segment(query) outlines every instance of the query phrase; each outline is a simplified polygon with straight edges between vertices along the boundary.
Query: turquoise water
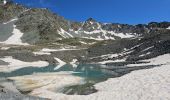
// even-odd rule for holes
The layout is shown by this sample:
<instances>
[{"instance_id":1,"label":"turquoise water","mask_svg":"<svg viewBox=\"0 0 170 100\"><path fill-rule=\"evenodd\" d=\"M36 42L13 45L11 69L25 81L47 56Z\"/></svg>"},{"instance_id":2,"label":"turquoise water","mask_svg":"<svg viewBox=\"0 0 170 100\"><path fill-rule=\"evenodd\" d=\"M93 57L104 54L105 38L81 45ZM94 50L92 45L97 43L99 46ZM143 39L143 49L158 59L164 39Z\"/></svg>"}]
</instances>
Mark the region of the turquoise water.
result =
<instances>
[{"instance_id":1,"label":"turquoise water","mask_svg":"<svg viewBox=\"0 0 170 100\"><path fill-rule=\"evenodd\" d=\"M104 81L109 78L114 76L112 75L114 74L109 73L109 71L107 72L106 70L102 69L100 65L88 64L81 64L76 67L78 68L74 68L70 65L65 65L58 69L59 70L54 70L56 66L52 65L40 68L34 67L29 67L23 68L10 72L11 73L0 72L0 77L12 77L19 76L30 75L34 73L45 73L67 71L72 71L77 73L73 73L73 75L83 77L85 80L85 84L72 86L62 88L61 90L53 91L56 92L61 92L67 94L74 94L87 95L98 91L93 87L94 84L99 82ZM23 93L22 90L21 92Z\"/></svg>"},{"instance_id":2,"label":"turquoise water","mask_svg":"<svg viewBox=\"0 0 170 100\"><path fill-rule=\"evenodd\" d=\"M103 68L102 70L100 65L88 64L81 64L76 68L74 68L70 65L65 65L57 70L54 70L56 66L52 65L40 68L34 67L29 67L23 68L10 72L11 73L0 72L0 77L12 77L17 76L30 75L34 73L45 73L54 72L67 71L80 72L78 73L74 73L72 74L78 76L83 77L89 79L99 80L101 79L105 79L109 77L112 77L112 74L106 72L106 70L105 72Z\"/></svg>"},{"instance_id":3,"label":"turquoise water","mask_svg":"<svg viewBox=\"0 0 170 100\"><path fill-rule=\"evenodd\" d=\"M109 69L105 69L104 70L103 65L91 64L80 64L76 67L78 68L74 68L70 65L65 65L58 69L59 70L54 70L56 66L52 65L51 65L44 67L39 68L37 67L30 67L32 66L24 68L23 68L13 71L9 73L4 72L0 72L0 77L12 77L17 76L30 75L34 73L47 73L54 72L67 71L80 72L78 73L73 73L73 75L74 75L86 78L86 79L101 80L106 79L112 77L112 78L121 76L130 72L134 70L136 70L150 68L155 67L153 66L149 66L145 67L147 66L137 67L133 67L127 68L129 67L112 66L106 66L110 68Z\"/></svg>"}]
</instances>

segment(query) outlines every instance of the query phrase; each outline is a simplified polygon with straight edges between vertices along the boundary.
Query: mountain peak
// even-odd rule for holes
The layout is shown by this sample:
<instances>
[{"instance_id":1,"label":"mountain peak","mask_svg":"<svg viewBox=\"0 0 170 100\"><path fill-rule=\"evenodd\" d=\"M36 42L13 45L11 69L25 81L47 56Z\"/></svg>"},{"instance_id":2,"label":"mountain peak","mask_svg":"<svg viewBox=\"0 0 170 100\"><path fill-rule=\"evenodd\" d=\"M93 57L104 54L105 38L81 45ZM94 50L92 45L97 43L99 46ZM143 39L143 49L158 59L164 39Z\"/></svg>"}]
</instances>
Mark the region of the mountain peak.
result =
<instances>
[{"instance_id":1,"label":"mountain peak","mask_svg":"<svg viewBox=\"0 0 170 100\"><path fill-rule=\"evenodd\" d=\"M96 20L92 18L89 18L85 21L90 22L96 22Z\"/></svg>"}]
</instances>

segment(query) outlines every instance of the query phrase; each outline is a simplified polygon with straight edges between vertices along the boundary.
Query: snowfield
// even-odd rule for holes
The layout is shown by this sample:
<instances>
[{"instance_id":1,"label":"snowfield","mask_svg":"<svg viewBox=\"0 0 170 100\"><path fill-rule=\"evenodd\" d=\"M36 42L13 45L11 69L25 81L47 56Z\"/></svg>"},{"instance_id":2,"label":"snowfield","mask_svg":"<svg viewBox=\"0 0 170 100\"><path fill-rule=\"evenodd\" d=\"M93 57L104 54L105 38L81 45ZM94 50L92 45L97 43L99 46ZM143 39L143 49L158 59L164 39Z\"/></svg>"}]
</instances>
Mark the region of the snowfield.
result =
<instances>
[{"instance_id":1,"label":"snowfield","mask_svg":"<svg viewBox=\"0 0 170 100\"><path fill-rule=\"evenodd\" d=\"M99 83L95 85L95 87L98 91L99 92L89 95L67 95L60 93L56 93L52 91L50 91L46 88L40 88L36 89L31 93L32 95L41 97L48 98L54 100L170 100L170 63L168 62L167 62L169 57L170 59L170 54L166 54L152 59L151 60L150 64L158 64L163 63L164 65L150 69L141 70L135 71L118 78L111 78L104 82ZM60 82L62 80L61 78ZM49 85L45 86L48 87L48 86ZM167 59L166 61L164 60Z\"/></svg>"},{"instance_id":2,"label":"snowfield","mask_svg":"<svg viewBox=\"0 0 170 100\"><path fill-rule=\"evenodd\" d=\"M158 57L146 60L142 60L145 62L149 62L149 63L135 64L130 64L126 66L130 67L141 66L154 65L169 65L170 63L170 54L166 54L164 55L158 56Z\"/></svg>"},{"instance_id":3,"label":"snowfield","mask_svg":"<svg viewBox=\"0 0 170 100\"><path fill-rule=\"evenodd\" d=\"M93 95L91 95L94 99L101 100L169 100L170 98L170 69L169 65L165 65L163 66L151 69L145 70L135 71L122 77L113 79L110 79L105 82L97 84L96 87L99 91L99 92ZM98 99L98 95L100 94L99 98ZM95 96L96 94L96 98Z\"/></svg>"}]
</instances>

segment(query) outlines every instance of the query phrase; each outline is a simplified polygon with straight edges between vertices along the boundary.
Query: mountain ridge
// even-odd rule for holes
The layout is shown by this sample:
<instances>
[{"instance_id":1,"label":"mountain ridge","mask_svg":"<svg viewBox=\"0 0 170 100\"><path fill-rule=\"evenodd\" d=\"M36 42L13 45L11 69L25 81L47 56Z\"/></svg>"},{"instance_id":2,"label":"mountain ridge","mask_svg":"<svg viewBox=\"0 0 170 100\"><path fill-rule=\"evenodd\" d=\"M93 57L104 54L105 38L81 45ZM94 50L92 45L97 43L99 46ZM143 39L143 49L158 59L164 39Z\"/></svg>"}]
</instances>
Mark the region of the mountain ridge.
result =
<instances>
[{"instance_id":1,"label":"mountain ridge","mask_svg":"<svg viewBox=\"0 0 170 100\"><path fill-rule=\"evenodd\" d=\"M148 33L149 32L153 30L165 29L169 27L170 23L168 22L163 22L157 23L159 22L153 22L146 24L130 25L126 24L112 23L101 23L92 18L90 18L83 22L71 21L64 18L54 13L53 13L47 9L33 8L28 8L18 4L12 3L8 3L5 5L1 6L1 8L5 9L1 15L2 16L1 20L6 21L4 20L9 21L10 18L6 17L7 16L11 15L11 20L14 16L18 17L18 19L15 23L18 29L25 34L22 38L22 42L27 42L31 44L35 44L44 41L55 41L60 40L64 38L84 38L98 40L114 40L124 38L136 38ZM10 13L13 12L13 9L15 9L15 13ZM32 36L33 37L35 38L31 40ZM31 38L26 38L29 37Z\"/></svg>"},{"instance_id":2,"label":"mountain ridge","mask_svg":"<svg viewBox=\"0 0 170 100\"><path fill-rule=\"evenodd\" d=\"M19 41L21 45L28 44L36 47L27 48L29 51L33 48L37 51L46 47L53 48L63 48L67 47L76 48L86 48L86 50L82 50L82 53L78 53L78 56L75 57L81 61L79 62L91 62L95 61L98 62L104 59L99 59L89 60L96 56L100 56L110 54L118 54L122 53L124 54L117 57L111 58L111 60L120 59L126 55L128 61L137 61L141 59L147 58L139 55L145 54L150 55L149 59L157 55L159 55L168 50L161 50L160 48L164 45L165 47L169 47L169 32L170 22L163 22L159 23L157 22L153 22L146 24L130 25L126 24L112 23L101 23L92 18L90 18L83 22L79 22L73 21L68 20L63 17L53 13L47 9L33 8L28 8L18 4L12 3L8 3L5 5L1 5L0 7L3 8L3 16L1 20L0 29L1 29L0 36L0 43L7 43L10 36L16 37L14 35L20 34L20 36L13 39L18 39L14 41ZM142 49L146 49L153 46L158 49L158 50L152 50L154 54L146 52L143 52ZM124 52L133 49L132 53L125 54ZM85 61L84 58L80 57L80 55L84 56L88 56ZM10 45L17 45L19 44L13 43ZM143 43L142 47L137 46ZM14 13L12 8L16 8ZM8 16L9 13L11 18L4 16ZM149 41L152 38L156 40ZM16 33L15 30L21 33ZM32 59L33 54L30 54ZM8 19L2 19L6 17ZM73 55L69 56L72 58ZM154 49L153 47L149 49ZM160 50L162 51L160 52L157 51ZM52 62L54 61L49 61Z\"/></svg>"}]
</instances>

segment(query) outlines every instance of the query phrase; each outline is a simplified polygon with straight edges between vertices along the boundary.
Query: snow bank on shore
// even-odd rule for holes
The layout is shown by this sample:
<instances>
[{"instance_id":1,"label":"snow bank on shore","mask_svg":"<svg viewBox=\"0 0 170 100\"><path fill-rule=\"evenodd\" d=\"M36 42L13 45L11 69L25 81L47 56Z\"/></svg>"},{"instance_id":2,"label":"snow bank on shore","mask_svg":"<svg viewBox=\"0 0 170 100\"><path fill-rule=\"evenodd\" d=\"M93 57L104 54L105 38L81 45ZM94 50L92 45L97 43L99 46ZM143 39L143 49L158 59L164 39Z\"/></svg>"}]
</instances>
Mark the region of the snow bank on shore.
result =
<instances>
[{"instance_id":1,"label":"snow bank on shore","mask_svg":"<svg viewBox=\"0 0 170 100\"><path fill-rule=\"evenodd\" d=\"M11 72L18 69L26 67L44 67L49 65L49 63L44 61L29 62L25 62L15 59L11 57L7 57L3 58L0 58L0 60L1 60L5 62L9 63L9 65L0 65L0 72Z\"/></svg>"},{"instance_id":2,"label":"snow bank on shore","mask_svg":"<svg viewBox=\"0 0 170 100\"><path fill-rule=\"evenodd\" d=\"M84 80L83 78L77 76L73 76L71 72L58 72L54 73L38 73L31 75L15 77L11 77L7 79L14 80L15 84L16 84L17 88L23 91L27 91L34 90L29 94L37 96L38 95L42 94L42 92L47 91L52 93L53 91L53 93L58 92L56 91L66 86L74 85L79 84L80 84L85 81ZM46 95L48 95L47 93Z\"/></svg>"},{"instance_id":3,"label":"snow bank on shore","mask_svg":"<svg viewBox=\"0 0 170 100\"><path fill-rule=\"evenodd\" d=\"M34 95L42 97L49 98L53 100L170 100L170 64L166 62L169 60L164 61L165 59L164 58L170 57L169 53L152 59L152 64L156 64L160 61L160 63L164 63L167 65L163 65L160 67L156 67L152 69L139 70L137 71L131 72L131 73L118 78L111 78L104 82L99 83L95 85L96 89L99 90L98 92L90 95L67 95L59 93L55 93L47 90L48 89L41 89L33 91Z\"/></svg>"}]
</instances>

